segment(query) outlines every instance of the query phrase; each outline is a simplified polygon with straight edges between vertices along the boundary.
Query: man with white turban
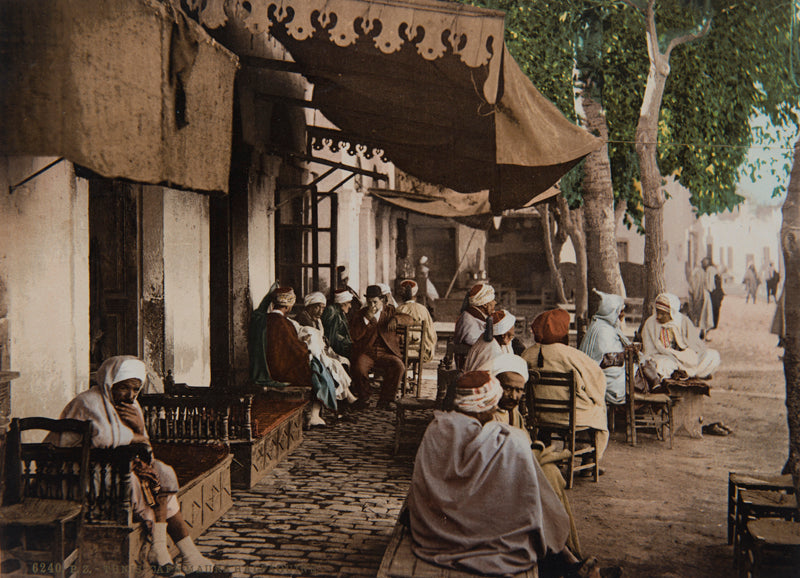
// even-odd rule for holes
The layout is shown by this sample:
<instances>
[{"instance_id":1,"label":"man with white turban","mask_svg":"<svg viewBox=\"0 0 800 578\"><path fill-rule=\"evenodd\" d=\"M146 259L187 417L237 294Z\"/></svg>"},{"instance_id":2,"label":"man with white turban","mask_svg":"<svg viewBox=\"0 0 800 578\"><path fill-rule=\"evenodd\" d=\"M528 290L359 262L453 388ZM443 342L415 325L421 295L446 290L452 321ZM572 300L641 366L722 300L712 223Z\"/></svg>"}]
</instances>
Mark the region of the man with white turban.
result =
<instances>
[{"instance_id":1,"label":"man with white turban","mask_svg":"<svg viewBox=\"0 0 800 578\"><path fill-rule=\"evenodd\" d=\"M473 345L483 334L485 330L487 317L494 312L496 304L495 290L490 284L478 283L471 288L467 296L468 305L462 312L456 323L453 340L455 344L462 344Z\"/></svg>"},{"instance_id":2,"label":"man with white turban","mask_svg":"<svg viewBox=\"0 0 800 578\"><path fill-rule=\"evenodd\" d=\"M298 334L301 326L287 317L295 305L296 297L292 287L278 287L272 295L273 309L264 318L263 327L251 328L259 335L263 335L253 354L263 358L271 379L279 383L310 387L313 393L308 422L310 426L326 425L320 415L322 406L337 412L336 395L336 385L330 373L320 360L313 358L306 343L301 340Z\"/></svg>"},{"instance_id":3,"label":"man with white turban","mask_svg":"<svg viewBox=\"0 0 800 578\"><path fill-rule=\"evenodd\" d=\"M519 429L529 436L528 429L524 418L519 410L519 404L524 394L529 375L527 362L519 356L506 353L495 358L491 372L498 380L503 388L503 395L499 402L493 419ZM578 536L566 490L566 482L559 469L559 464L570 456L569 450L557 451L554 444L546 448L541 441L532 445L533 453L545 476L567 512L570 523L570 533L567 545L573 553L580 556L580 546Z\"/></svg>"},{"instance_id":4,"label":"man with white turban","mask_svg":"<svg viewBox=\"0 0 800 578\"><path fill-rule=\"evenodd\" d=\"M567 513L534 458L527 435L520 429L492 420L504 391L498 380L485 371L463 373L456 384L455 411L446 412L436 411L417 452L408 501L414 554L421 559L448 568L490 575L515 575L529 570L544 560L556 558L566 563L581 565L565 545L570 529Z\"/></svg>"},{"instance_id":5,"label":"man with white turban","mask_svg":"<svg viewBox=\"0 0 800 578\"><path fill-rule=\"evenodd\" d=\"M463 366L464 371L491 371L494 358L506 353L514 353L511 343L514 338L516 317L506 310L494 311L488 318L483 336L472 345Z\"/></svg>"},{"instance_id":6,"label":"man with white turban","mask_svg":"<svg viewBox=\"0 0 800 578\"><path fill-rule=\"evenodd\" d=\"M297 316L297 321L300 325L298 336L302 342L306 344L311 355L319 361L330 373L336 383L336 400L344 400L348 403L353 403L356 398L350 391L351 378L344 366L350 364L347 358L339 356L326 342L324 335L324 328L321 318L326 302L325 296L320 292L311 292L304 299L304 311ZM320 407L315 408L312 404L309 426L325 425L324 421L319 414Z\"/></svg>"},{"instance_id":7,"label":"man with white turban","mask_svg":"<svg viewBox=\"0 0 800 578\"><path fill-rule=\"evenodd\" d=\"M401 282L400 287L400 297L404 300L403 304L397 307L398 313L402 313L410 316L413 320L414 324L425 324L425 330L423 335L411 335L412 339L422 339L421 349L422 349L421 361L426 362L431 359L437 342L437 335L434 326L434 322L428 309L423 305L416 302L418 290L418 285L414 280L406 279Z\"/></svg>"},{"instance_id":8,"label":"man with white turban","mask_svg":"<svg viewBox=\"0 0 800 578\"><path fill-rule=\"evenodd\" d=\"M707 348L699 337L698 330L687 317L680 313L680 301L674 294L662 293L657 296L654 306L654 314L647 319L642 329L643 349L644 357L654 360L659 375L663 378L670 378L678 370L676 377L693 377L704 378L709 376L719 367L721 360L718 352Z\"/></svg>"},{"instance_id":9,"label":"man with white turban","mask_svg":"<svg viewBox=\"0 0 800 578\"><path fill-rule=\"evenodd\" d=\"M319 292L310 292L304 299L304 310L296 316L296 321L302 326L313 327L324 333L321 316L326 306L326 299L323 293Z\"/></svg>"},{"instance_id":10,"label":"man with white turban","mask_svg":"<svg viewBox=\"0 0 800 578\"><path fill-rule=\"evenodd\" d=\"M324 334L330 346L338 355L349 358L352 347L352 341L349 330L349 325L348 314L352 306L352 293L347 289L337 289L333 294L333 303L327 306L323 312L321 318L324 329Z\"/></svg>"},{"instance_id":11,"label":"man with white turban","mask_svg":"<svg viewBox=\"0 0 800 578\"><path fill-rule=\"evenodd\" d=\"M144 362L132 356L116 356L106 360L96 371L96 384L73 399L62 412L59 418L85 420L92 422L92 448L113 448L138 443L150 445L142 410L136 399L147 379L147 372ZM166 537L168 533L181 553L184 572L211 571L215 563L199 553L189 534L189 529L181 514L176 496L179 486L174 469L149 455L149 462L137 456L134 461L130 480L131 500L135 517L145 522L152 531L153 540L148 559L158 573L171 572L173 563L167 547ZM81 441L72 434L50 433L46 441L61 446L72 446ZM153 496L156 504L149 506L145 496L148 489Z\"/></svg>"}]
</instances>

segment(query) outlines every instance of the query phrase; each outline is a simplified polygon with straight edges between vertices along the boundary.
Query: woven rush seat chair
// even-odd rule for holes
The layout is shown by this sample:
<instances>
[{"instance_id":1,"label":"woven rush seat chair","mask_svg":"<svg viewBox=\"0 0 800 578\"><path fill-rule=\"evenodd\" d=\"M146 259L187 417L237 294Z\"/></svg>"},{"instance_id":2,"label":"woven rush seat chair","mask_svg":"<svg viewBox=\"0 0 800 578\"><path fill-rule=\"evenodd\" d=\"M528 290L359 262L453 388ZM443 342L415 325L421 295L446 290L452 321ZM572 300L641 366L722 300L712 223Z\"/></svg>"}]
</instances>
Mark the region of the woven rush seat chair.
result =
<instances>
[{"instance_id":1,"label":"woven rush seat chair","mask_svg":"<svg viewBox=\"0 0 800 578\"><path fill-rule=\"evenodd\" d=\"M745 551L752 542L752 538L748 533L748 526L753 521L767 519L774 519L800 523L800 511L797 507L797 502L794 495L782 491L762 490L739 490L737 500L734 539L734 559L740 576L744 574L745 568Z\"/></svg>"},{"instance_id":2,"label":"woven rush seat chair","mask_svg":"<svg viewBox=\"0 0 800 578\"><path fill-rule=\"evenodd\" d=\"M654 429L659 440L665 440L665 429L669 433L669 448L673 450L673 400L667 393L642 393L635 390L635 375L638 358L638 353L636 347L628 347L625 352L625 373L626 393L625 410L627 427L626 436L628 443L633 446L637 446L637 429Z\"/></svg>"},{"instance_id":3,"label":"woven rush seat chair","mask_svg":"<svg viewBox=\"0 0 800 578\"><path fill-rule=\"evenodd\" d=\"M526 386L525 399L527 414L532 419L529 425L532 439L536 440L543 436L557 439L562 441L565 449L570 451L571 458L567 459L565 477L568 489L572 487L574 472L592 470L594 481L599 482L598 453L594 428L576 425L576 398L574 372L558 372L539 370L532 370ZM579 434L589 434L585 447L578 449L577 439Z\"/></svg>"}]
</instances>

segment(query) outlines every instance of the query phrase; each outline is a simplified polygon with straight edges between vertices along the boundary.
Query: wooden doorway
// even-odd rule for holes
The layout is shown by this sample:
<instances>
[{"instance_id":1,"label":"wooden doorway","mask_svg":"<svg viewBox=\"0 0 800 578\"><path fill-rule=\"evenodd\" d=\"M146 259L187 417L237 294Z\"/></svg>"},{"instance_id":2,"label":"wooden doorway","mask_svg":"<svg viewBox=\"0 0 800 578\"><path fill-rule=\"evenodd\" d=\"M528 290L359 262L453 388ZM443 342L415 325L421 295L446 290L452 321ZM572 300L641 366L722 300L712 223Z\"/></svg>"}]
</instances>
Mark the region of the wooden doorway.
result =
<instances>
[{"instance_id":1,"label":"wooden doorway","mask_svg":"<svg viewBox=\"0 0 800 578\"><path fill-rule=\"evenodd\" d=\"M139 218L141 199L141 185L93 177L89 182L90 292L91 370L95 371L102 361L113 355L128 355L141 356L139 329L140 325L139 299L140 293L140 249Z\"/></svg>"}]
</instances>

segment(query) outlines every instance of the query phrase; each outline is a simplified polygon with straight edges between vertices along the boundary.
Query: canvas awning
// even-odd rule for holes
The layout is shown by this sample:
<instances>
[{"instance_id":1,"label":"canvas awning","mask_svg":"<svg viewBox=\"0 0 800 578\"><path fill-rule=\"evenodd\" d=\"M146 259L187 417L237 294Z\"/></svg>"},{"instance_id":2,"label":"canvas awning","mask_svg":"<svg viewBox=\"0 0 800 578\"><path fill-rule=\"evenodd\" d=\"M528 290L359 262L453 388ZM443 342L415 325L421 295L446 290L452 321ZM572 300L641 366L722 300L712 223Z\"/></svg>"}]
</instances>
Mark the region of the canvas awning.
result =
<instances>
[{"instance_id":1,"label":"canvas awning","mask_svg":"<svg viewBox=\"0 0 800 578\"><path fill-rule=\"evenodd\" d=\"M267 32L287 48L305 76L314 84L313 104L351 139L381 148L396 166L422 180L466 194L487 190L492 213L522 206L548 189L583 157L600 147L602 142L568 120L537 91L504 46L504 13L438 0L233 0L209 0L198 4L198 19L209 27L221 26L229 16L235 25L245 25L255 37Z\"/></svg>"},{"instance_id":2,"label":"canvas awning","mask_svg":"<svg viewBox=\"0 0 800 578\"><path fill-rule=\"evenodd\" d=\"M236 56L214 41L198 24L188 19L167 0L46 0L34 3L24 0L5 0L0 3L0 145L0 155L60 156L104 176L206 191L227 191L230 161L234 79L238 63Z\"/></svg>"},{"instance_id":3,"label":"canvas awning","mask_svg":"<svg viewBox=\"0 0 800 578\"><path fill-rule=\"evenodd\" d=\"M369 194L386 202L403 209L431 216L456 218L465 224L479 228L485 228L489 226L492 214L488 190L472 193L459 193L441 185L430 185L396 168L394 189L378 188L369 188ZM554 186L536 196L523 206L514 210L518 210L529 207L553 197L560 193L560 189Z\"/></svg>"}]
</instances>

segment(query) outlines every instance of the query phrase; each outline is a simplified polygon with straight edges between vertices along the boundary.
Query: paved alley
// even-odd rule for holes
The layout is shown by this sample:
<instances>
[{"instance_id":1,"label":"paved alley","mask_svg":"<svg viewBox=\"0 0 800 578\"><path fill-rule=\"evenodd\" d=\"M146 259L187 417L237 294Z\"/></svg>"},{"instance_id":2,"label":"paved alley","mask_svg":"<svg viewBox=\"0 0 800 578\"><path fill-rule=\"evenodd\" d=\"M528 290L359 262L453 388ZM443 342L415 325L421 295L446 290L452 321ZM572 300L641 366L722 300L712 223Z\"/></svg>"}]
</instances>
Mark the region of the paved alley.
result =
<instances>
[{"instance_id":1,"label":"paved alley","mask_svg":"<svg viewBox=\"0 0 800 578\"><path fill-rule=\"evenodd\" d=\"M237 576L309 576L320 577L375 576L383 553L407 492L412 470L412 456L407 452L396 459L392 455L394 412L368 409L358 415L356 422L335 424L305 432L301 446L251 491L234 491L234 505L227 515L196 541L205 554L225 566Z\"/></svg>"}]
</instances>

